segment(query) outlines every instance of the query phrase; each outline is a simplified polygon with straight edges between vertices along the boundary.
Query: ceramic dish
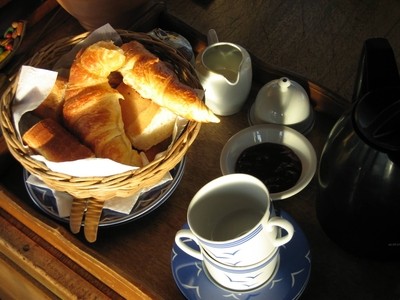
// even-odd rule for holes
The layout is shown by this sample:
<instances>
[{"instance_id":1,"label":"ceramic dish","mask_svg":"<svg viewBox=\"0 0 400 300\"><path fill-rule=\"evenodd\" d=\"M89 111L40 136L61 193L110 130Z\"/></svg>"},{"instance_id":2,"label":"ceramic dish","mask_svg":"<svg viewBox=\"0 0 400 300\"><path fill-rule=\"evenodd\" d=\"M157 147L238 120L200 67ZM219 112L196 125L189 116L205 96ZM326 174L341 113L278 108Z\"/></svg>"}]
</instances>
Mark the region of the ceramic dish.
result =
<instances>
[{"instance_id":1,"label":"ceramic dish","mask_svg":"<svg viewBox=\"0 0 400 300\"><path fill-rule=\"evenodd\" d=\"M140 218L156 209L170 197L182 179L186 160L185 157L170 173L173 179L168 182L150 190L144 193L140 196L129 214L123 214L107 209L103 209L99 224L99 226L108 226L119 225ZM24 169L23 175L27 191L36 206L48 215L57 220L67 223L70 221L68 217L63 218L59 216L57 207L56 200L51 189L39 187L25 182L30 174Z\"/></svg>"},{"instance_id":2,"label":"ceramic dish","mask_svg":"<svg viewBox=\"0 0 400 300\"><path fill-rule=\"evenodd\" d=\"M303 121L297 123L284 125L292 128L298 131L304 135L307 135L313 128L315 120L314 119L314 113L312 109L311 108L309 116ZM258 120L255 116L255 105L253 104L249 110L248 116L248 120L250 125L266 124L266 122L262 122Z\"/></svg>"},{"instance_id":3,"label":"ceramic dish","mask_svg":"<svg viewBox=\"0 0 400 300\"><path fill-rule=\"evenodd\" d=\"M313 177L315 173L317 164L317 159L315 151L313 147L306 137L297 131L287 126L271 124L262 124L245 128L231 137L224 146L220 155L220 167L223 175L235 173L235 166L238 159L242 152L246 149L257 144L269 142L284 145L290 148L297 155L301 162L301 174L295 185L288 189L283 191L270 194L272 200L281 200L292 196L299 192L306 187Z\"/></svg>"},{"instance_id":4,"label":"ceramic dish","mask_svg":"<svg viewBox=\"0 0 400 300\"><path fill-rule=\"evenodd\" d=\"M291 222L295 229L295 234L290 242L280 248L279 262L274 273L268 281L261 286L255 289L246 291L237 291L226 289L215 283L204 268L202 261L196 259L182 251L175 243L173 246L172 253L171 266L174 279L182 294L189 300L210 299L228 299L277 300L294 300L299 298L305 289L308 283L311 269L311 255L308 240L299 226L291 216L282 210L281 216ZM195 243L187 239L186 243ZM182 228L188 228L187 223Z\"/></svg>"}]
</instances>

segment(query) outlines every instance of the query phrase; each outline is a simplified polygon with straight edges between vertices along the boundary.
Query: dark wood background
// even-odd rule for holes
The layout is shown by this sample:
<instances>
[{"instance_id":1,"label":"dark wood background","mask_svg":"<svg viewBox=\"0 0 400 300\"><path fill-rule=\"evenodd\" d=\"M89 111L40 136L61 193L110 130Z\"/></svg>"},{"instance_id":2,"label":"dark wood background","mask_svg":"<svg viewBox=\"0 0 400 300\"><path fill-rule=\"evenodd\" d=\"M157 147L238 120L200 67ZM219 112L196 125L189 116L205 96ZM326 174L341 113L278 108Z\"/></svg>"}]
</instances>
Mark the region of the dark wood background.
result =
<instances>
[{"instance_id":1,"label":"dark wood background","mask_svg":"<svg viewBox=\"0 0 400 300\"><path fill-rule=\"evenodd\" d=\"M224 0L166 0L168 11L204 34L211 28L216 29L220 40L238 43L267 63L296 72L317 83L335 92L346 99L351 99L357 66L360 53L364 40L371 37L384 37L388 39L395 51L398 64L400 64L400 1L396 0L275 0L238 0L234 1Z\"/></svg>"}]
</instances>

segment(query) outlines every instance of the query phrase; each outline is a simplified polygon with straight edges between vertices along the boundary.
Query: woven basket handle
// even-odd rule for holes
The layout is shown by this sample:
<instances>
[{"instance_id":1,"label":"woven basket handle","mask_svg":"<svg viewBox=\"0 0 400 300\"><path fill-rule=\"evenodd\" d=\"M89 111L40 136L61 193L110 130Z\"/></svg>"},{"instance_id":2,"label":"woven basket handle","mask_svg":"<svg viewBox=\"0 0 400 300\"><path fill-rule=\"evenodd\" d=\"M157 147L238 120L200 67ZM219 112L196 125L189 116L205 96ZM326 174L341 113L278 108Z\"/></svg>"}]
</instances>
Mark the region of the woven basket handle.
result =
<instances>
[{"instance_id":1,"label":"woven basket handle","mask_svg":"<svg viewBox=\"0 0 400 300\"><path fill-rule=\"evenodd\" d=\"M74 198L72 204L69 223L71 232L75 234L79 233L82 223L87 204L87 199L84 199Z\"/></svg>"},{"instance_id":2,"label":"woven basket handle","mask_svg":"<svg viewBox=\"0 0 400 300\"><path fill-rule=\"evenodd\" d=\"M93 198L79 199L81 198L74 198L72 204L70 216L70 228L71 232L75 234L79 233L83 222L84 226L84 233L85 237L88 242L95 242L97 238L97 233L101 215L104 205L105 200L100 200Z\"/></svg>"},{"instance_id":3,"label":"woven basket handle","mask_svg":"<svg viewBox=\"0 0 400 300\"><path fill-rule=\"evenodd\" d=\"M97 233L101 215L105 200L101 200L92 198L91 197L87 203L87 208L85 216L84 226L84 230L85 238L86 238L88 242L95 242L97 238Z\"/></svg>"}]
</instances>

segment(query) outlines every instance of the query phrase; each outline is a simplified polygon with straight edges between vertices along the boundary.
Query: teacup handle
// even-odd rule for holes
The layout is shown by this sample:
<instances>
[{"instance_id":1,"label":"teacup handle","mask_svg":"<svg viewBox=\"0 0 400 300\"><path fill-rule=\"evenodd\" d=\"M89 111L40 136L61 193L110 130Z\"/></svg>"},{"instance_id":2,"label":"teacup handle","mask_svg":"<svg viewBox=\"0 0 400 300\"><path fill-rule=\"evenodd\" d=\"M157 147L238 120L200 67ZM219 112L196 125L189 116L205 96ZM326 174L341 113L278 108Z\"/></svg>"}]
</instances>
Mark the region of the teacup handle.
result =
<instances>
[{"instance_id":1,"label":"teacup handle","mask_svg":"<svg viewBox=\"0 0 400 300\"><path fill-rule=\"evenodd\" d=\"M272 241L274 247L278 247L283 245L287 243L292 239L294 232L294 228L292 224L287 220L280 217L274 217L270 218L267 224L267 230L272 231L274 226L279 227L283 228L287 233L287 234Z\"/></svg>"},{"instance_id":2,"label":"teacup handle","mask_svg":"<svg viewBox=\"0 0 400 300\"><path fill-rule=\"evenodd\" d=\"M175 238L175 242L178 247L185 252L195 258L199 260L203 260L203 257L201 252L192 248L186 243L182 240L186 239L190 239L196 243L200 247L198 240L189 229L181 229L176 233Z\"/></svg>"}]
</instances>

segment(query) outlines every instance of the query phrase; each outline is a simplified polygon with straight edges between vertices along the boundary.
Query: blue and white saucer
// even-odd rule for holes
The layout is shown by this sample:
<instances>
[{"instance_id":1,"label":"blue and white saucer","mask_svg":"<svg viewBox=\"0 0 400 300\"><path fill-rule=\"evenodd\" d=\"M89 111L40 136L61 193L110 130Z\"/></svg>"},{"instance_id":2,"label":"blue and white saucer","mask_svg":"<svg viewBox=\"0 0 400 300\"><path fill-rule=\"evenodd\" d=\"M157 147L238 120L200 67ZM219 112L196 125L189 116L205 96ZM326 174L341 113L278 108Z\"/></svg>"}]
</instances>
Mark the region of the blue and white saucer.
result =
<instances>
[{"instance_id":1,"label":"blue and white saucer","mask_svg":"<svg viewBox=\"0 0 400 300\"><path fill-rule=\"evenodd\" d=\"M282 300L294 300L300 297L308 283L311 269L311 255L308 241L304 233L297 223L288 213L281 211L281 216L289 221L293 224L295 231L294 235L291 241L280 248L280 260L274 275L262 286L252 290L246 291L239 291L229 290L217 284L213 280L204 269L202 261L196 259L184 252L174 243L172 251L172 255L171 266L174 279L178 287L184 296L189 300L208 299L221 299ZM192 243L191 246L195 247L194 242L190 240L186 243ZM188 228L187 223L182 228Z\"/></svg>"}]
</instances>

